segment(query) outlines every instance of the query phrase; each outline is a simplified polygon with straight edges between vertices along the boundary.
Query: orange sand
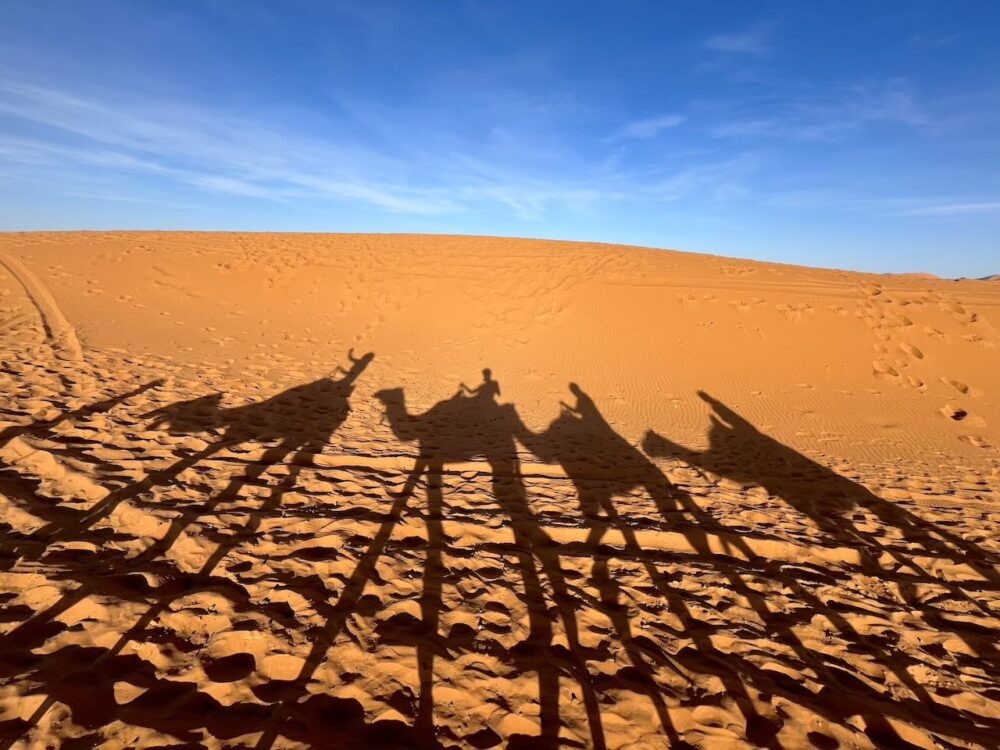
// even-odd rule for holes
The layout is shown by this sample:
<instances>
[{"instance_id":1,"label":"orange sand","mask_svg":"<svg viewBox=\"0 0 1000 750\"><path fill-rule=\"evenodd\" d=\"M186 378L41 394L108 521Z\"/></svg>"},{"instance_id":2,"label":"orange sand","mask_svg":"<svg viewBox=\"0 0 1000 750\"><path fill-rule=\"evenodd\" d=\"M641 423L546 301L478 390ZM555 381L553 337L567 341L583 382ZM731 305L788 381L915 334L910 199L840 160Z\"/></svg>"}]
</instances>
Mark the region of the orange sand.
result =
<instances>
[{"instance_id":1,"label":"orange sand","mask_svg":"<svg viewBox=\"0 0 1000 750\"><path fill-rule=\"evenodd\" d=\"M727 748L996 747L1000 731L1000 450L1000 284L996 281L947 281L916 275L881 276L606 245L472 237L154 233L0 234L0 747L488 747Z\"/></svg>"}]
</instances>

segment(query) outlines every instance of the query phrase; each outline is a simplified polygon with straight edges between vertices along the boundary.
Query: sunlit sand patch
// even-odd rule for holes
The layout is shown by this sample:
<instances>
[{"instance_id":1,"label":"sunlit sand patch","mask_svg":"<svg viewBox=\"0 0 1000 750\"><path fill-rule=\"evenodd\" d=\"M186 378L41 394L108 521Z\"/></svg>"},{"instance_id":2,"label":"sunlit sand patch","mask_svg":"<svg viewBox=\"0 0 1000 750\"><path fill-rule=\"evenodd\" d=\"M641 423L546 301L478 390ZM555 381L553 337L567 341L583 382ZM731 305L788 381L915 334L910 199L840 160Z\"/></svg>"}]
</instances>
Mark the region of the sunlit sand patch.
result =
<instances>
[{"instance_id":1,"label":"sunlit sand patch","mask_svg":"<svg viewBox=\"0 0 1000 750\"><path fill-rule=\"evenodd\" d=\"M985 747L1000 728L998 458L996 283L871 276L610 246L482 238L112 234L0 235L0 249L34 280L1 274L0 419L0 734L6 746L377 747L381 746L530 747Z\"/></svg>"}]
</instances>

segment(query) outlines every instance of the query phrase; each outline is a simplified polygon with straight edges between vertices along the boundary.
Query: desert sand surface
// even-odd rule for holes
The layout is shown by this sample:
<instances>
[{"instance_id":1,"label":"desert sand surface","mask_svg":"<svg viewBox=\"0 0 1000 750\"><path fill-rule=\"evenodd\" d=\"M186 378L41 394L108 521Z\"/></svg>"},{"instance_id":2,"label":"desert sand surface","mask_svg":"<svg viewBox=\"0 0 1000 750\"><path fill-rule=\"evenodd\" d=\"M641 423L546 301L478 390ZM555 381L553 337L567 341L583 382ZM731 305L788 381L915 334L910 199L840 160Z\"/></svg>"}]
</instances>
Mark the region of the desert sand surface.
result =
<instances>
[{"instance_id":1,"label":"desert sand surface","mask_svg":"<svg viewBox=\"0 0 1000 750\"><path fill-rule=\"evenodd\" d=\"M825 270L610 245L456 236L92 232L0 234L0 748L454 747L459 748L986 748L1000 744L1000 282Z\"/></svg>"}]
</instances>

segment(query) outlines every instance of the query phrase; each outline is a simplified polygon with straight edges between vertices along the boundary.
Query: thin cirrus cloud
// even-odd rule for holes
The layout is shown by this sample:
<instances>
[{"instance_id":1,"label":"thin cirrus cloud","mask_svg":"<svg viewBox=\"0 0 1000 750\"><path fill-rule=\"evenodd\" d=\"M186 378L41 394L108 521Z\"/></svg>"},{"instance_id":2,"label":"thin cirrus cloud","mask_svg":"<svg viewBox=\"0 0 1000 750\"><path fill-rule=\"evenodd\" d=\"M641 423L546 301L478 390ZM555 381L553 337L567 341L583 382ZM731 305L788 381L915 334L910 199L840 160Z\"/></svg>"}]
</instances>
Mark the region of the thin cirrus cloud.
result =
<instances>
[{"instance_id":1,"label":"thin cirrus cloud","mask_svg":"<svg viewBox=\"0 0 1000 750\"><path fill-rule=\"evenodd\" d=\"M1 88L7 95L0 103L0 112L48 128L53 137L13 140L0 155L5 161L65 168L92 167L164 178L205 191L279 201L314 198L355 202L391 212L419 215L438 215L456 212L462 207L442 187L435 184L401 185L397 176L405 175L408 165L399 159L352 144L341 145L259 125L249 126L250 118L177 104L158 103L155 112L135 114L143 110L126 102L100 102L33 85L3 84ZM77 141L73 146L62 142L67 138Z\"/></svg>"},{"instance_id":2,"label":"thin cirrus cloud","mask_svg":"<svg viewBox=\"0 0 1000 750\"><path fill-rule=\"evenodd\" d=\"M632 121L623 126L616 134L616 138L637 139L649 139L655 137L665 130L678 127L685 122L685 116L670 114Z\"/></svg>"},{"instance_id":3,"label":"thin cirrus cloud","mask_svg":"<svg viewBox=\"0 0 1000 750\"><path fill-rule=\"evenodd\" d=\"M807 92L792 92L783 96L773 96L759 103L752 100L721 108L721 114L728 115L727 119L712 126L709 133L718 138L772 138L803 141L826 142L840 141L874 124L891 124L918 129L931 129L937 126L935 119L917 100L908 82L901 78L887 81L831 87L821 93Z\"/></svg>"},{"instance_id":4,"label":"thin cirrus cloud","mask_svg":"<svg viewBox=\"0 0 1000 750\"><path fill-rule=\"evenodd\" d=\"M693 165L673 174L662 176L643 187L645 193L661 201L677 201L690 194L698 194L715 200L728 198L744 194L746 190L744 186L746 178L760 166L760 159L756 154L746 153L722 162Z\"/></svg>"},{"instance_id":5,"label":"thin cirrus cloud","mask_svg":"<svg viewBox=\"0 0 1000 750\"><path fill-rule=\"evenodd\" d=\"M1000 201L988 201L984 202L944 203L920 206L900 211L895 215L904 216L963 216L973 214L1000 214Z\"/></svg>"},{"instance_id":6,"label":"thin cirrus cloud","mask_svg":"<svg viewBox=\"0 0 1000 750\"><path fill-rule=\"evenodd\" d=\"M85 173L92 172L170 183L220 195L281 202L319 200L415 216L449 216L492 206L523 220L538 221L552 211L587 213L599 206L633 197L656 201L676 201L695 194L720 195L730 190L734 177L728 158L696 167L676 163L669 168L603 171L595 166L600 160L580 153L566 153L555 167L523 167L516 152L508 158L471 157L480 144L456 138L448 151L400 150L400 141L379 149L350 132L350 123L331 123L322 139L285 123L255 121L252 116L177 102L145 102L143 108L122 97L99 99L35 83L0 81L0 116L33 126L32 137L8 136L0 150L0 163L27 173L43 171L55 182L71 176L67 184L79 185ZM622 128L623 137L647 139L684 121L680 115L668 115L631 122ZM114 185L109 200L121 194L121 185ZM409 118L410 134L421 126ZM522 149L530 154L535 145L526 143Z\"/></svg>"},{"instance_id":7,"label":"thin cirrus cloud","mask_svg":"<svg viewBox=\"0 0 1000 750\"><path fill-rule=\"evenodd\" d=\"M744 30L735 32L713 34L703 43L706 49L716 52L752 55L760 56L768 54L772 48L771 39L775 24L766 22L755 24Z\"/></svg>"}]
</instances>

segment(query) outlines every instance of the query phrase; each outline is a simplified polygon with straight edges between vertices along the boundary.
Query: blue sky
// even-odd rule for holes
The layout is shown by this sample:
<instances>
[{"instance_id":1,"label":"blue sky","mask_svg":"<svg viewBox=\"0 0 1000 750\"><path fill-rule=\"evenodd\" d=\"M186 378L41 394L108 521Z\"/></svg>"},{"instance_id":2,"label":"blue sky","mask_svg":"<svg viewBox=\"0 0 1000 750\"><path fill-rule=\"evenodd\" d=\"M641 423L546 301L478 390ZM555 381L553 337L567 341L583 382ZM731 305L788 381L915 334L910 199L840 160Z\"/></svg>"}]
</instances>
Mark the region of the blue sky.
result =
<instances>
[{"instance_id":1,"label":"blue sky","mask_svg":"<svg viewBox=\"0 0 1000 750\"><path fill-rule=\"evenodd\" d=\"M5 0L0 28L0 230L106 228L465 233L576 239L674 248L796 263L889 272L928 271L951 277L1000 273L1000 4L991 0L840 2L538 2L439 0L433 2L216 0L191 2Z\"/></svg>"}]
</instances>

